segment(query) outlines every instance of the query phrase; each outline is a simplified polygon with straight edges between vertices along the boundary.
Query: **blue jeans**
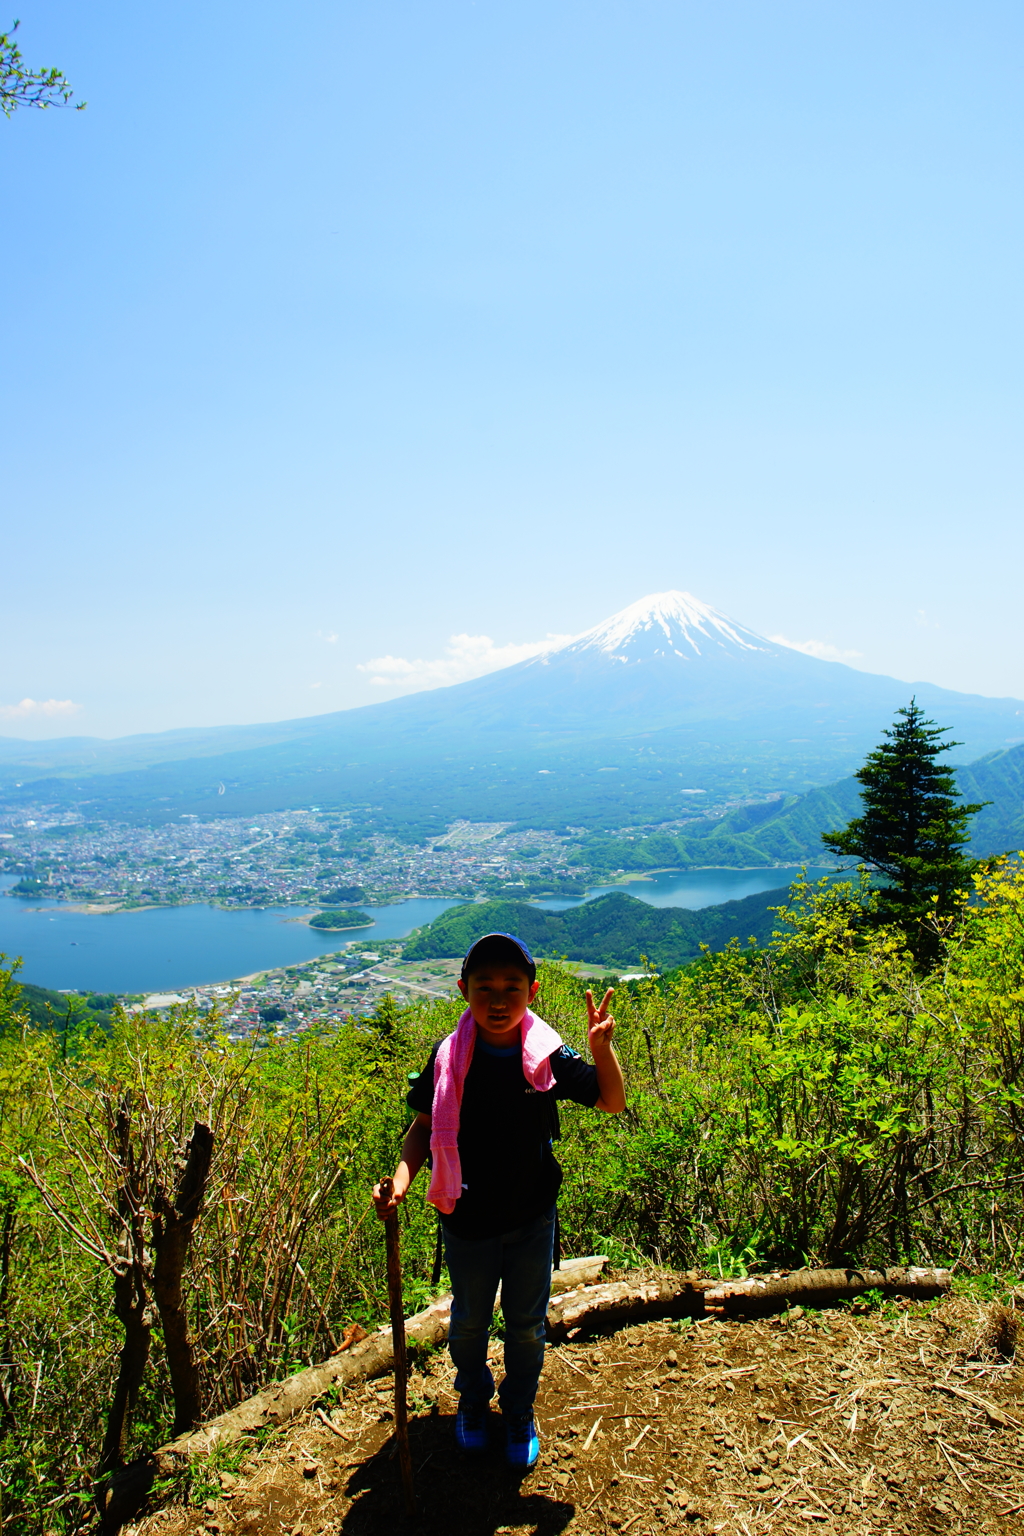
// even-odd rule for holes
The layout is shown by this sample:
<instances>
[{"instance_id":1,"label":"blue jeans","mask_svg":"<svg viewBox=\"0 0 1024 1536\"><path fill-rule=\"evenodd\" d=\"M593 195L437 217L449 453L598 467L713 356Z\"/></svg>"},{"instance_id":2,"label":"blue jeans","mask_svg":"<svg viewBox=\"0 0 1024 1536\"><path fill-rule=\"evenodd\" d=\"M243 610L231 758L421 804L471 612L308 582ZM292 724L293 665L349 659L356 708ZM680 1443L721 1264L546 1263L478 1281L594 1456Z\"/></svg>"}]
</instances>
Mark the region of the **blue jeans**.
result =
<instances>
[{"instance_id":1,"label":"blue jeans","mask_svg":"<svg viewBox=\"0 0 1024 1536\"><path fill-rule=\"evenodd\" d=\"M505 1376L498 1391L501 1411L515 1415L531 1413L544 1360L545 1319L550 1294L555 1208L525 1225L492 1238L464 1239L443 1228L445 1255L453 1292L449 1341L451 1356L456 1369L455 1389L468 1403L487 1404L495 1388L486 1362L489 1332L499 1280L502 1287L502 1309L505 1326L504 1354Z\"/></svg>"}]
</instances>

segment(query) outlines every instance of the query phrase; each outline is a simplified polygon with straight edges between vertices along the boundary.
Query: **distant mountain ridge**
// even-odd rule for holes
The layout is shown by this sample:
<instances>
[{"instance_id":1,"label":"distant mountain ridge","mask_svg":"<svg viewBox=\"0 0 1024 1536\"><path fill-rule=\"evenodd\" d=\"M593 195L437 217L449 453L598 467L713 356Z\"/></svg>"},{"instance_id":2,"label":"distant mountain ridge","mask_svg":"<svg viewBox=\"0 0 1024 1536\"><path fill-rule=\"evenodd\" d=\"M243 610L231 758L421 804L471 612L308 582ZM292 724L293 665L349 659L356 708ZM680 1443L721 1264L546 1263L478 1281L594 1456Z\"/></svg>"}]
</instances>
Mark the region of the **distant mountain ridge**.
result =
<instances>
[{"instance_id":1,"label":"distant mountain ridge","mask_svg":"<svg viewBox=\"0 0 1024 1536\"><path fill-rule=\"evenodd\" d=\"M808 862L831 863L833 856L825 853L821 841L822 832L839 830L861 812L860 782L853 776L806 793L742 806L724 815L705 836L692 835L685 829L676 834L661 832L634 838L595 834L581 839L578 856L599 871L636 871L662 868L725 867L754 868ZM969 850L976 858L1024 849L1024 748L1023 744L954 769L958 789L966 802L989 802L969 822Z\"/></svg>"},{"instance_id":2,"label":"distant mountain ridge","mask_svg":"<svg viewBox=\"0 0 1024 1536\"><path fill-rule=\"evenodd\" d=\"M557 649L471 681L333 714L272 724L179 731L102 743L80 738L51 743L0 742L0 792L8 804L44 796L58 803L89 803L97 815L246 814L301 805L389 805L408 821L501 817L538 825L621 825L678 818L686 792L697 788L720 800L776 791L800 792L853 771L910 695L964 741L963 760L1002 749L1024 738L1024 701L968 695L856 671L774 643L683 591L645 597Z\"/></svg>"}]
</instances>

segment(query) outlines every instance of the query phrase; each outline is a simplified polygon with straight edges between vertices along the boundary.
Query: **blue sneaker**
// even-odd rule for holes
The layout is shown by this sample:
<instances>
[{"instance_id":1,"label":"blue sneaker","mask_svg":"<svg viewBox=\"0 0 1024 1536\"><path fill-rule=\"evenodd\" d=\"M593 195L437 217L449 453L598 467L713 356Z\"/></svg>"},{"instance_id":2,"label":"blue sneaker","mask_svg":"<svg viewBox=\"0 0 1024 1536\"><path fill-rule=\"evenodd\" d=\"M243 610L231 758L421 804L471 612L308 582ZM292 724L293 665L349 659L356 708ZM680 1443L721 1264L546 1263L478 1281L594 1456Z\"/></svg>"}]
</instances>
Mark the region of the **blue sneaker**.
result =
<instances>
[{"instance_id":1,"label":"blue sneaker","mask_svg":"<svg viewBox=\"0 0 1024 1536\"><path fill-rule=\"evenodd\" d=\"M489 1442L488 1427L488 1404L465 1399L460 1398L455 1427L455 1436L459 1448L465 1452L476 1453L486 1450Z\"/></svg>"},{"instance_id":2,"label":"blue sneaker","mask_svg":"<svg viewBox=\"0 0 1024 1536\"><path fill-rule=\"evenodd\" d=\"M527 1471L535 1465L539 1455L539 1439L536 1431L532 1413L519 1415L503 1414L506 1430L506 1458L509 1466L518 1471Z\"/></svg>"}]
</instances>

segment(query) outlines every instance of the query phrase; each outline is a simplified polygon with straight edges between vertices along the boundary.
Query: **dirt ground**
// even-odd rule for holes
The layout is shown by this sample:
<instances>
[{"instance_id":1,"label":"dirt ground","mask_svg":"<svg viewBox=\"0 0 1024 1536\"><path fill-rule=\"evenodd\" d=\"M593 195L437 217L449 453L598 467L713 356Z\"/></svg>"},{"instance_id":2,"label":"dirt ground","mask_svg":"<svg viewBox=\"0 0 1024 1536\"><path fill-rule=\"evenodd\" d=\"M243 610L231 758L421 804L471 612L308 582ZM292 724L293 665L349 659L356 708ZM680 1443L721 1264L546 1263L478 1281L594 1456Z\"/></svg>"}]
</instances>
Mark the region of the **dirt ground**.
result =
<instances>
[{"instance_id":1,"label":"dirt ground","mask_svg":"<svg viewBox=\"0 0 1024 1536\"><path fill-rule=\"evenodd\" d=\"M454 1447L452 1373L445 1351L420 1362L410 1381L411 1442L419 1504L417 1521L405 1520L391 1438L391 1377L370 1382L290 1423L230 1472L214 1473L193 1507L170 1506L142 1520L132 1536L383 1536L513 1536L623 1532L651 1536L667 1531L760 1536L819 1530L850 1536L911 1536L964 1532L1024 1536L1024 1373L1013 1361L1017 1314L948 1298L930 1306L891 1303L880 1312L828 1311L755 1321L651 1322L549 1348L537 1409L542 1459L529 1475L517 1478L504 1467L497 1414L494 1450L469 1459Z\"/></svg>"}]
</instances>

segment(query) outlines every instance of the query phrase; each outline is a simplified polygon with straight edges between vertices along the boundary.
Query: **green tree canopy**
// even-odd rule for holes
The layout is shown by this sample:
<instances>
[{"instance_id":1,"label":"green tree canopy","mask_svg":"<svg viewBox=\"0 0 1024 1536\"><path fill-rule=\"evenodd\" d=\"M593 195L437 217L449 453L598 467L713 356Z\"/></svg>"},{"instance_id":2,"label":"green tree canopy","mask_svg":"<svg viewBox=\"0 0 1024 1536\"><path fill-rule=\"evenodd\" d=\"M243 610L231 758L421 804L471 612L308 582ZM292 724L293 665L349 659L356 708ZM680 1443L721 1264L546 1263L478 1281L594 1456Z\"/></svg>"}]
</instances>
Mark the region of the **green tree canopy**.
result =
<instances>
[{"instance_id":1,"label":"green tree canopy","mask_svg":"<svg viewBox=\"0 0 1024 1536\"><path fill-rule=\"evenodd\" d=\"M68 106L72 104L73 90L63 73L57 68L30 69L26 67L14 36L21 22L16 20L8 33L0 33L0 109L9 118L17 108L23 106L45 109L51 106ZM75 103L75 110L82 110L87 103Z\"/></svg>"},{"instance_id":2,"label":"green tree canopy","mask_svg":"<svg viewBox=\"0 0 1024 1536\"><path fill-rule=\"evenodd\" d=\"M309 926L318 929L348 929L373 926L375 921L368 913L357 909L342 908L318 913L310 919Z\"/></svg>"},{"instance_id":3,"label":"green tree canopy","mask_svg":"<svg viewBox=\"0 0 1024 1536\"><path fill-rule=\"evenodd\" d=\"M338 907L344 904L362 901L365 896L364 887L356 885L341 886L320 894L317 898L321 905Z\"/></svg>"},{"instance_id":4,"label":"green tree canopy","mask_svg":"<svg viewBox=\"0 0 1024 1536\"><path fill-rule=\"evenodd\" d=\"M957 906L956 893L967 887L979 863L964 855L970 817L983 808L981 803L963 804L957 791L953 772L937 763L937 757L960 743L940 740L947 728L938 728L911 699L910 705L898 711L894 727L883 732L885 739L855 776L860 781L863 812L842 831L822 834L822 843L835 853L855 857L887 878L888 884L879 891L876 918L903 926L917 949L928 947L920 935L920 924L930 915L948 916Z\"/></svg>"}]
</instances>

